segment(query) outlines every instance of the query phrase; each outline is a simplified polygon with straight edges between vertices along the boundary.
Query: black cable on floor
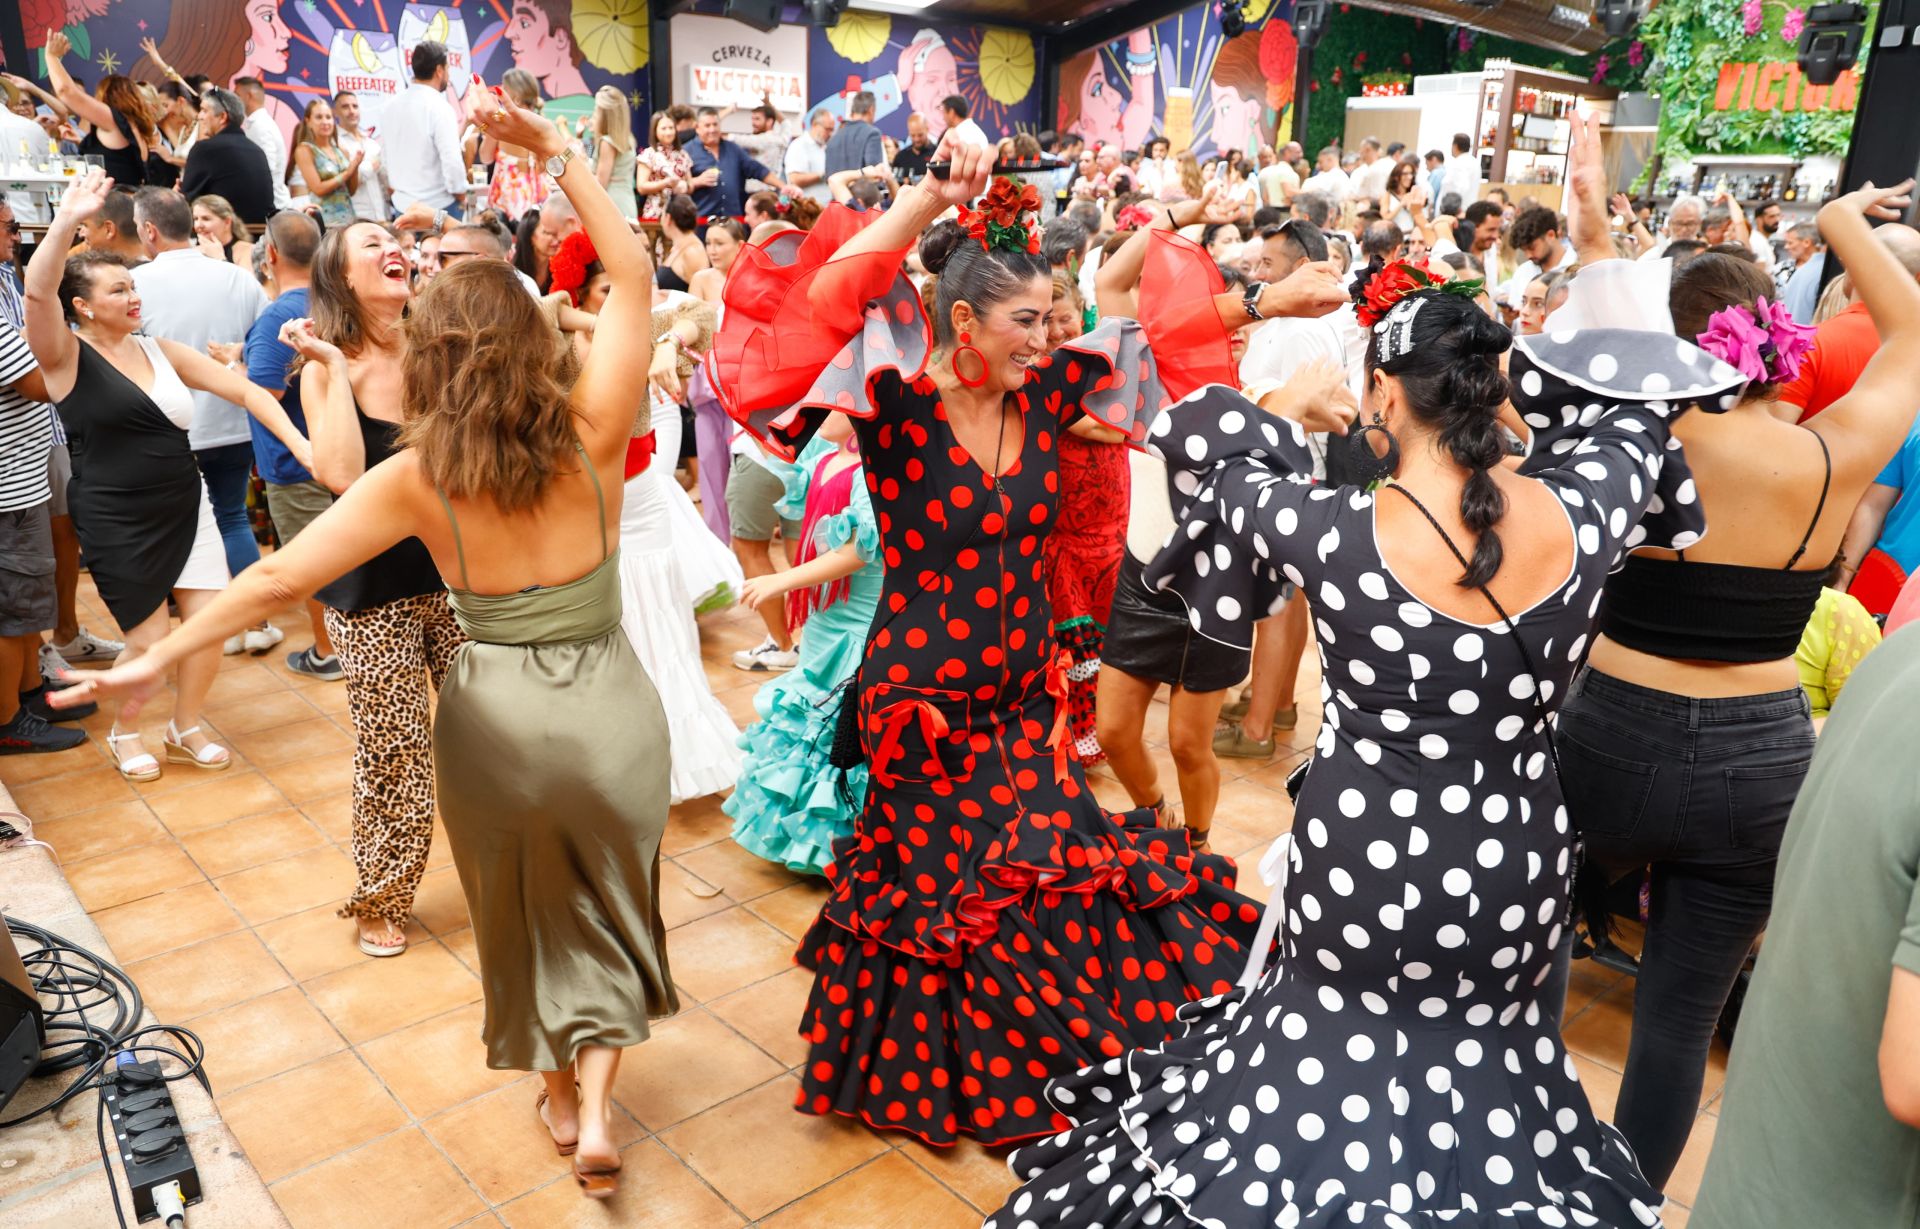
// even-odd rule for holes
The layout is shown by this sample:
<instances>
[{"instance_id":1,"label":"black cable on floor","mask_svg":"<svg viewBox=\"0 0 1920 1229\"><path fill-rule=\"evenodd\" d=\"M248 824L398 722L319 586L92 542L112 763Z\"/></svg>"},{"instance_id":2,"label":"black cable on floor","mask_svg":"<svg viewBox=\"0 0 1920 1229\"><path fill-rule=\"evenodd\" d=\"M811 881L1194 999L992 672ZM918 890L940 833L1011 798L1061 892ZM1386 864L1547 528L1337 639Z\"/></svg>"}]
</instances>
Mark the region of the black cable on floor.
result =
<instances>
[{"instance_id":1,"label":"black cable on floor","mask_svg":"<svg viewBox=\"0 0 1920 1229\"><path fill-rule=\"evenodd\" d=\"M57 1097L32 1111L0 1122L0 1129L23 1123L59 1108L88 1090L98 1092L111 1078L110 1068L121 1054L171 1057L183 1066L179 1072L161 1076L166 1083L192 1076L211 1094L203 1069L204 1045L191 1030L169 1025L137 1026L146 1008L137 986L120 967L40 926L9 917L8 932L35 945L20 955L43 1006L47 1041L33 1075L42 1078L78 1068L80 1073ZM100 1099L96 1113L96 1130L111 1197L121 1229L127 1229L107 1144L105 1098ZM142 1038L165 1037L178 1043L180 1048Z\"/></svg>"}]
</instances>

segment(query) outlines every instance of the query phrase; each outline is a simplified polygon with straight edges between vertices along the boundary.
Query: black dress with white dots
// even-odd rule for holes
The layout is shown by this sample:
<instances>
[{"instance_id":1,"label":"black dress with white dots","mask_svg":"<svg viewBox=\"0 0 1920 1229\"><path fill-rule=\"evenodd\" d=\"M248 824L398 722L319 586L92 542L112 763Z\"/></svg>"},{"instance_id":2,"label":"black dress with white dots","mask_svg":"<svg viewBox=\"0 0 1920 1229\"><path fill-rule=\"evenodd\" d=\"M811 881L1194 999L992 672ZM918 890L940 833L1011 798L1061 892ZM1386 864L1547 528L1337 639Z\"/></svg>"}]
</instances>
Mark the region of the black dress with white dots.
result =
<instances>
[{"instance_id":1,"label":"black dress with white dots","mask_svg":"<svg viewBox=\"0 0 1920 1229\"><path fill-rule=\"evenodd\" d=\"M1048 1099L1076 1126L1016 1152L1011 1163L1026 1183L988 1223L994 1229L1192 1224L1215 1227L1657 1226L1659 1200L1616 1130L1596 1121L1552 1021L1535 1000L1567 916L1574 846L1544 724L1583 657L1605 575L1631 545L1692 541L1705 530L1669 422L1677 411L1739 388L1738 373L1670 337L1596 330L1520 341L1512 358L1517 405L1535 426L1540 479L1559 496L1576 545L1571 572L1547 598L1511 614L1525 653L1499 617L1473 624L1433 610L1402 585L1381 557L1374 533L1375 496L1357 488L1313 486L1303 436L1217 385L1199 391L1152 422L1148 443L1191 476L1192 503L1147 578L1181 593L1200 633L1237 644L1287 581L1310 597L1323 669L1324 720L1290 834L1267 855L1278 950L1249 968L1240 990L1183 1008L1186 1034L1053 1082Z\"/></svg>"}]
</instances>

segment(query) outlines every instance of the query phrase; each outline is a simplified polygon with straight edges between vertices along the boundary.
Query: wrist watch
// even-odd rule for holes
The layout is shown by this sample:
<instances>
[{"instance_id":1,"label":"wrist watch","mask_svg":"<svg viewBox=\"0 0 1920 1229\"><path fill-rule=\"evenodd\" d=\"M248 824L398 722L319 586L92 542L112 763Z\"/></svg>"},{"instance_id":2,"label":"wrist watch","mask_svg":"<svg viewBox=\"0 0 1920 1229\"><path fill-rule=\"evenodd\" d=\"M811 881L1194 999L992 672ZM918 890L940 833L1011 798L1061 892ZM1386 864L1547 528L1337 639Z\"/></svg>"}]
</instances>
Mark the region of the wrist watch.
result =
<instances>
[{"instance_id":1,"label":"wrist watch","mask_svg":"<svg viewBox=\"0 0 1920 1229\"><path fill-rule=\"evenodd\" d=\"M550 156L545 159L544 168L547 175L556 181L560 179L567 165L575 157L575 149L570 143L557 155Z\"/></svg>"},{"instance_id":2,"label":"wrist watch","mask_svg":"<svg viewBox=\"0 0 1920 1229\"><path fill-rule=\"evenodd\" d=\"M1259 321L1265 318L1259 308L1259 300L1262 294L1267 287L1267 283L1261 282L1254 282L1248 286L1243 297L1243 305L1249 320Z\"/></svg>"}]
</instances>

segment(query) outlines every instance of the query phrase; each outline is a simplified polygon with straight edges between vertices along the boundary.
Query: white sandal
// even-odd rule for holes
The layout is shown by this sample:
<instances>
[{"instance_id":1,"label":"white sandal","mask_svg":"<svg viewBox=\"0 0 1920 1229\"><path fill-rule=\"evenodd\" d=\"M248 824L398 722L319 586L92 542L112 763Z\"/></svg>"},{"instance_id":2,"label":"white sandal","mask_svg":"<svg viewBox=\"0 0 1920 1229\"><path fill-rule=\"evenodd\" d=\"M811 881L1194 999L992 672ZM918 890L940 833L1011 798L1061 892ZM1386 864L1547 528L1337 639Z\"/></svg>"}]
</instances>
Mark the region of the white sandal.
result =
<instances>
[{"instance_id":1,"label":"white sandal","mask_svg":"<svg viewBox=\"0 0 1920 1229\"><path fill-rule=\"evenodd\" d=\"M150 753L145 751L123 760L114 745L128 740L142 746L142 737L138 732L120 733L115 725L107 737L109 751L115 761L118 771L129 780L143 782L154 780L161 776L160 762Z\"/></svg>"},{"instance_id":2,"label":"white sandal","mask_svg":"<svg viewBox=\"0 0 1920 1229\"><path fill-rule=\"evenodd\" d=\"M231 756L225 747L211 741L197 753L183 743L186 738L200 731L201 727L197 724L185 731L177 731L173 722L169 720L163 742L168 763L187 763L211 771L223 771L231 765Z\"/></svg>"}]
</instances>

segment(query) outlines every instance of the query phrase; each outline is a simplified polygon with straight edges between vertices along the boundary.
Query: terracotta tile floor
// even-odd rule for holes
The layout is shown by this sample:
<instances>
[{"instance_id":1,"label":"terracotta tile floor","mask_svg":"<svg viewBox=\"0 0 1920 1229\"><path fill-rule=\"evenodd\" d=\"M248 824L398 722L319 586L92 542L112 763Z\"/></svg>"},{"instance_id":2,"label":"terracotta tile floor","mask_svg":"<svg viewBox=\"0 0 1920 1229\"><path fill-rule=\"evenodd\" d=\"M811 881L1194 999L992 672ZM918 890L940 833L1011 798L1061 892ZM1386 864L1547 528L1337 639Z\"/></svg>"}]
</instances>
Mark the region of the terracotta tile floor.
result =
<instances>
[{"instance_id":1,"label":"terracotta tile floor","mask_svg":"<svg viewBox=\"0 0 1920 1229\"><path fill-rule=\"evenodd\" d=\"M235 767L217 776L174 765L158 782L132 786L115 773L104 752L105 713L86 722L95 739L71 753L0 760L0 778L58 853L72 885L159 1016L203 1036L218 1107L294 1227L594 1226L933 1229L976 1225L1012 1186L1002 1156L968 1144L947 1151L790 1111L794 1072L806 1055L795 1033L808 976L790 965L794 941L817 908L822 889L750 857L731 844L717 798L677 807L664 843L663 904L685 1009L628 1056L616 1090L628 1174L619 1198L604 1208L581 1199L532 1113L536 1077L486 1069L479 1039L481 988L463 899L440 839L418 898L410 952L395 961L369 961L352 945L352 924L332 914L353 880L349 849L350 728L343 685L312 682L282 669L283 654L310 642L303 618L286 614L287 641L269 658L226 658L206 717L235 753ZM1248 866L1247 891L1265 896L1251 862L1292 817L1281 783L1316 731L1317 671L1310 659L1301 679L1302 722L1275 764L1228 761L1214 844ZM1576 966L1566 1035L1599 1112L1611 1112L1627 1041L1633 985L1584 963ZM748 715L759 679L733 670L729 654L759 640L758 624L731 612L702 620L707 676L736 719ZM1683 1227L1713 1134L1725 1054L1715 1049L1702 1116L1672 1186L1668 1225ZM103 631L112 627L83 577L83 622ZM1112 805L1126 797L1109 774L1095 772L1095 792ZM167 709L151 705L141 721L155 749ZM1164 706L1155 704L1148 731L1164 736ZM1163 777L1171 784L1171 758L1156 744Z\"/></svg>"}]
</instances>

